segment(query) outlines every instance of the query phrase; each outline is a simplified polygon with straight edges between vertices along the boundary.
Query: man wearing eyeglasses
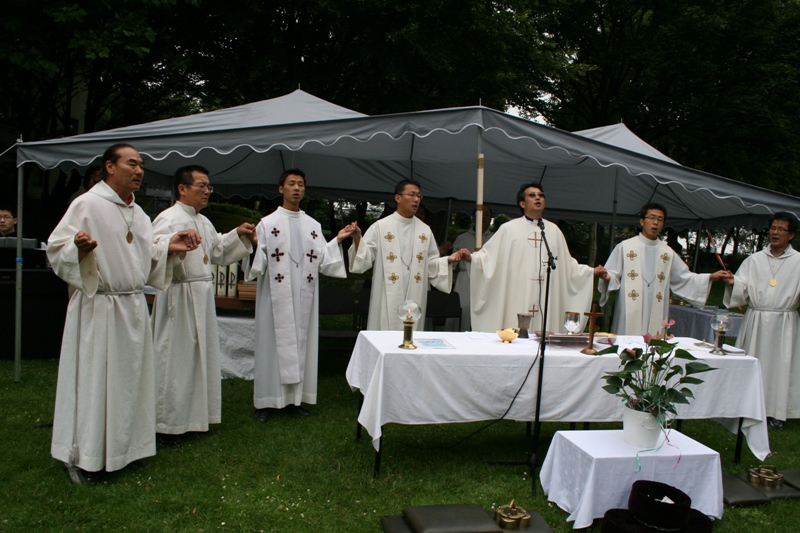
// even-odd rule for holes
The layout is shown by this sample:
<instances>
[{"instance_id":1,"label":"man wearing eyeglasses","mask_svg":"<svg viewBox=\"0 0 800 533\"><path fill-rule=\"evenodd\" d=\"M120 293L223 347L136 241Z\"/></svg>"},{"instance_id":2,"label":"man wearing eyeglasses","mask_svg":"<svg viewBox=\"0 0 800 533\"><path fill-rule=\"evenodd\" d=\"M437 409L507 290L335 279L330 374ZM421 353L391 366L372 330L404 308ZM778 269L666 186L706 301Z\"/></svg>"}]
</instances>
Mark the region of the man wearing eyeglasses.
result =
<instances>
[{"instance_id":1,"label":"man wearing eyeglasses","mask_svg":"<svg viewBox=\"0 0 800 533\"><path fill-rule=\"evenodd\" d=\"M769 246L745 259L726 288L724 303L727 307L748 306L736 345L744 349L746 353L759 358L761 363L766 411L770 427L781 429L788 418L800 418L800 317L797 312L800 305L800 254L790 244L796 237L798 221L792 213L778 212L771 218L769 228Z\"/></svg>"},{"instance_id":2,"label":"man wearing eyeglasses","mask_svg":"<svg viewBox=\"0 0 800 533\"><path fill-rule=\"evenodd\" d=\"M0 209L0 237L16 237L16 227L17 219L15 211L11 207L1 206Z\"/></svg>"},{"instance_id":3,"label":"man wearing eyeglasses","mask_svg":"<svg viewBox=\"0 0 800 533\"><path fill-rule=\"evenodd\" d=\"M360 229L353 233L353 243L349 251L349 266L352 273L363 273L374 267L367 325L367 330L403 330L403 322L396 311L405 300L412 300L418 303L424 317L429 285L448 294L452 287L453 264L461 259L461 251L439 258L439 250L430 227L415 216L422 201L420 183L406 179L396 184L394 197L398 208L393 214L374 223L361 238ZM418 320L415 325L416 330L422 327L425 320Z\"/></svg>"},{"instance_id":4,"label":"man wearing eyeglasses","mask_svg":"<svg viewBox=\"0 0 800 533\"><path fill-rule=\"evenodd\" d=\"M611 331L622 335L657 334L662 328L661 323L668 318L670 294L672 292L696 307L704 306L708 297L712 281L725 280L733 276L730 272L722 270L709 274L692 273L682 259L658 237L665 226L666 208L659 203L648 203L639 211L641 229L640 235L617 244L606 262L607 273L602 275L597 287L601 294L600 305L605 305L611 291L618 291Z\"/></svg>"},{"instance_id":5,"label":"man wearing eyeglasses","mask_svg":"<svg viewBox=\"0 0 800 533\"><path fill-rule=\"evenodd\" d=\"M565 332L564 311L584 312L591 308L593 276L606 270L601 266L593 267L579 264L570 254L566 240L558 225L543 219L546 197L540 183L528 183L521 186L517 193L517 202L523 216L503 224L479 252L464 255L471 264L469 272L471 283L472 327L476 331L492 331L518 325L517 314L528 312L532 309L541 310L544 303L547 262L548 258L541 234L543 228L551 251L557 259L557 268L551 272L551 279L547 331ZM537 314L530 325L533 331L542 331L542 316ZM587 318L582 316L582 328Z\"/></svg>"},{"instance_id":6,"label":"man wearing eyeglasses","mask_svg":"<svg viewBox=\"0 0 800 533\"><path fill-rule=\"evenodd\" d=\"M209 430L209 424L221 423L221 375L219 357L220 350L216 317L215 296L215 281L212 271L213 265L229 265L248 257L257 241L254 224L246 222L225 234L218 233L208 218L199 213L207 206L213 187L210 183L209 172L201 166L185 166L176 171L173 180L176 203L159 214L153 223L154 235L169 235L182 230L196 230L203 239L198 248L185 254L184 259L174 265L171 285L164 291L159 291L155 298L152 315L156 366L156 431L162 434L177 435L192 431L203 432Z\"/></svg>"}]
</instances>

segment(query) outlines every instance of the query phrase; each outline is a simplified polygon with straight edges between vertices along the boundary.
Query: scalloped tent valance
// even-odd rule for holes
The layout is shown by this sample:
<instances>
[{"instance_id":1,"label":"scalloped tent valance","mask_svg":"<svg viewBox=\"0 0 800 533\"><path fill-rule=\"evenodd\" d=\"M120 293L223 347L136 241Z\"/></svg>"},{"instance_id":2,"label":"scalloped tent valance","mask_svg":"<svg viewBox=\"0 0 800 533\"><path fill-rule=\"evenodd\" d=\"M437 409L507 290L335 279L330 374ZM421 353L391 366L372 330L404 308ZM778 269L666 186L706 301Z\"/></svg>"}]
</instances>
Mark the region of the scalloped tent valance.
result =
<instances>
[{"instance_id":1,"label":"scalloped tent valance","mask_svg":"<svg viewBox=\"0 0 800 533\"><path fill-rule=\"evenodd\" d=\"M662 155L621 125L571 133L480 106L369 116L335 105L298 90L281 97L227 109L76 136L18 145L17 166L36 162L41 168L83 169L96 162L106 148L117 141L133 144L146 160L147 173L169 177L178 166L197 163L209 169L216 190L226 196L276 195L276 179L285 168L300 167L308 174L309 194L352 200L390 201L395 182L406 177L421 181L429 209L449 204L455 209L472 209L477 195L476 161L479 150L485 154L485 202L499 212L517 213L515 196L520 183L541 181L547 195L547 218L573 221L632 224L638 221L637 210L647 201L658 201L668 208L668 224L675 229L765 225L771 213L786 210L800 216L800 199L685 167Z\"/></svg>"}]
</instances>

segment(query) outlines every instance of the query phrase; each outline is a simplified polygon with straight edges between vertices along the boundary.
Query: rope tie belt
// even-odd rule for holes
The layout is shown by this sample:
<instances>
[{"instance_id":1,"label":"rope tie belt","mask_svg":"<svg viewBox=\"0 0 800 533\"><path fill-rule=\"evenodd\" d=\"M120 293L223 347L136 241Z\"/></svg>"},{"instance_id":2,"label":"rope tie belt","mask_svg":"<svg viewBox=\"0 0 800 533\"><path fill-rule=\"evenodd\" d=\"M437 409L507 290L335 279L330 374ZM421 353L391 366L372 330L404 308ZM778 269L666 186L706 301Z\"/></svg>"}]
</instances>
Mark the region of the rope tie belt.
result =
<instances>
[{"instance_id":1,"label":"rope tie belt","mask_svg":"<svg viewBox=\"0 0 800 533\"><path fill-rule=\"evenodd\" d=\"M97 291L97 295L107 295L111 296L122 295L130 295L141 294L144 292L142 288L137 290L121 291Z\"/></svg>"},{"instance_id":2,"label":"rope tie belt","mask_svg":"<svg viewBox=\"0 0 800 533\"><path fill-rule=\"evenodd\" d=\"M189 278L178 280L173 280L173 283L189 283L196 282L213 281L215 276L209 275L208 276L200 277Z\"/></svg>"}]
</instances>

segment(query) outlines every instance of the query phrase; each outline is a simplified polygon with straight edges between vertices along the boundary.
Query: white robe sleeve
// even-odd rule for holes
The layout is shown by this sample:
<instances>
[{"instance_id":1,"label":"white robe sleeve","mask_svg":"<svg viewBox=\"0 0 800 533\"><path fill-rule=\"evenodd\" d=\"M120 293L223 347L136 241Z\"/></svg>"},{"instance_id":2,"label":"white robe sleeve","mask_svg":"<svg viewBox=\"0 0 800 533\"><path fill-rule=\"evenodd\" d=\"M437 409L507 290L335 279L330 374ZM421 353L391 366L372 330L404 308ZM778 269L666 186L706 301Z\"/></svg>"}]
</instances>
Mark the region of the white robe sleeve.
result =
<instances>
[{"instance_id":1,"label":"white robe sleeve","mask_svg":"<svg viewBox=\"0 0 800 533\"><path fill-rule=\"evenodd\" d=\"M99 283L99 272L94 250L88 254L81 262L79 258L79 251L74 242L74 237L80 230L78 223L81 217L82 204L79 208L73 203L48 239L46 254L50 263L56 275L78 290L91 297L96 294Z\"/></svg>"},{"instance_id":2,"label":"white robe sleeve","mask_svg":"<svg viewBox=\"0 0 800 533\"><path fill-rule=\"evenodd\" d=\"M342 247L337 241L337 237L333 237L326 245L323 249L322 263L320 265L319 272L326 276L337 278L346 278L347 276L345 268Z\"/></svg>"},{"instance_id":3,"label":"white robe sleeve","mask_svg":"<svg viewBox=\"0 0 800 533\"><path fill-rule=\"evenodd\" d=\"M428 279L431 286L444 293L450 293L452 288L453 268L452 264L448 263L448 257L439 257L438 245L433 237L430 241L428 253L429 260L427 266Z\"/></svg>"},{"instance_id":4,"label":"white robe sleeve","mask_svg":"<svg viewBox=\"0 0 800 533\"><path fill-rule=\"evenodd\" d=\"M696 307L703 307L706 303L711 287L710 274L693 273L677 254L676 254L672 262L670 273L670 291Z\"/></svg>"},{"instance_id":5,"label":"white robe sleeve","mask_svg":"<svg viewBox=\"0 0 800 533\"><path fill-rule=\"evenodd\" d=\"M372 268L377 254L378 243L376 237L378 224L374 223L363 236L360 241L357 252L355 250L355 243L351 244L348 252L349 262L349 269L351 273L358 274L366 272Z\"/></svg>"},{"instance_id":6,"label":"white robe sleeve","mask_svg":"<svg viewBox=\"0 0 800 533\"><path fill-rule=\"evenodd\" d=\"M605 267L610 277L608 282L599 277L598 286L598 290L600 294L599 306L602 307L607 303L610 292L619 290L621 286L621 275L623 263L623 250L621 244L617 244L608 258Z\"/></svg>"},{"instance_id":7,"label":"white robe sleeve","mask_svg":"<svg viewBox=\"0 0 800 533\"><path fill-rule=\"evenodd\" d=\"M169 242L173 234L166 235L159 235L154 237L151 260L151 269L147 284L160 290L166 290L171 284L173 277L173 272L177 263L181 261L181 256L186 254L169 254Z\"/></svg>"},{"instance_id":8,"label":"white robe sleeve","mask_svg":"<svg viewBox=\"0 0 800 533\"><path fill-rule=\"evenodd\" d=\"M249 255L253 250L252 242L245 236L238 235L237 230L234 229L225 234L216 233L216 244L212 250L210 261L213 264L226 266L240 261Z\"/></svg>"},{"instance_id":9,"label":"white robe sleeve","mask_svg":"<svg viewBox=\"0 0 800 533\"><path fill-rule=\"evenodd\" d=\"M265 227L263 223L259 223L257 227L257 239L259 244L253 256L251 265L247 257L243 265L245 273L245 280L250 281L254 280L266 273L268 261L266 253L264 250L267 240L266 241Z\"/></svg>"}]
</instances>

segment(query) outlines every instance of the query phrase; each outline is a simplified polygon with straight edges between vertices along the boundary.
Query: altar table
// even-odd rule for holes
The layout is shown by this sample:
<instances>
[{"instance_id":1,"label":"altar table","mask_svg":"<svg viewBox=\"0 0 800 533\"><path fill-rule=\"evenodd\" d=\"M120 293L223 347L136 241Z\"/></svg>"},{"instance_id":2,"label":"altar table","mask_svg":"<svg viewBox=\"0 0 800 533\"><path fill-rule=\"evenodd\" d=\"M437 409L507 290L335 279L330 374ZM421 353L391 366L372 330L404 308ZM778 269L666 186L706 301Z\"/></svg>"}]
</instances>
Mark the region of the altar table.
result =
<instances>
[{"instance_id":1,"label":"altar table","mask_svg":"<svg viewBox=\"0 0 800 533\"><path fill-rule=\"evenodd\" d=\"M522 389L504 418L519 421L534 421L538 368L536 357L538 344L535 340L519 339L504 345L494 333L415 332L416 350L401 350L402 331L361 331L346 371L346 378L352 390L362 392L363 402L357 421L372 437L373 446L379 451L383 425L390 423L411 424L432 424L494 420L503 416L517 390ZM702 374L703 384L690 386L696 397L690 404L677 406L679 419L716 419L736 434L740 420L742 431L753 454L763 461L769 453L769 446L760 365L758 359L747 356L715 356L694 345L695 339L673 339L718 370ZM622 420L622 404L619 398L604 391L602 375L619 369L618 355L586 356L574 348L547 345L546 352L540 421L609 422ZM440 339L453 348L438 349L421 346L422 339ZM526 372L535 363L527 380Z\"/></svg>"},{"instance_id":2,"label":"altar table","mask_svg":"<svg viewBox=\"0 0 800 533\"><path fill-rule=\"evenodd\" d=\"M570 514L567 519L577 529L589 527L595 518L602 518L608 509L626 508L632 484L638 480L653 480L670 485L686 493L692 499L692 508L718 520L723 514L722 474L719 453L674 430L667 431L668 442L655 451L644 453L624 441L622 430L593 430L588 431L558 431L554 436L543 464L540 477L544 491L548 499Z\"/></svg>"}]
</instances>

